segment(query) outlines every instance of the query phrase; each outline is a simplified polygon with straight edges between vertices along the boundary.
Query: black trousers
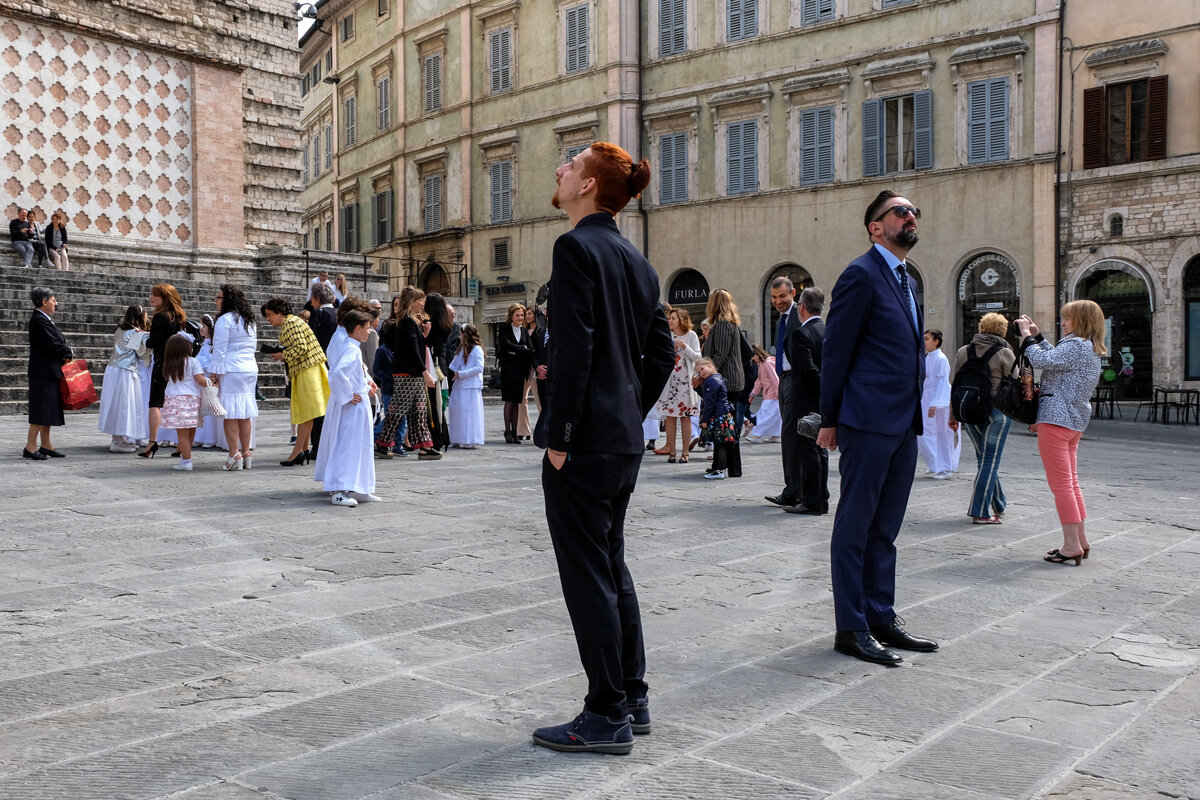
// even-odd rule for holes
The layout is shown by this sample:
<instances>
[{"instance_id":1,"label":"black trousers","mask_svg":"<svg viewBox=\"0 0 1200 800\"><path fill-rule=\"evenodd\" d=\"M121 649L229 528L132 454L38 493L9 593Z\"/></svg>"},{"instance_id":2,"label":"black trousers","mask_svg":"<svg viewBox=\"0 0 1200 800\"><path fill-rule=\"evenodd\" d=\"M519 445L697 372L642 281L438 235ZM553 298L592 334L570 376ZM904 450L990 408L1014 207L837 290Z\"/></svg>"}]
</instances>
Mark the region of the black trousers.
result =
<instances>
[{"instance_id":1,"label":"black trousers","mask_svg":"<svg viewBox=\"0 0 1200 800\"><path fill-rule=\"evenodd\" d=\"M554 468L547 457L543 458L542 477L547 519L558 565L561 585L588 683L585 710L611 718L625 717L625 704L646 697L648 688L644 680L645 658L640 612L634 586L624 559L624 520L642 458L641 454L572 453L560 471Z\"/></svg>"},{"instance_id":2,"label":"black trousers","mask_svg":"<svg viewBox=\"0 0 1200 800\"><path fill-rule=\"evenodd\" d=\"M799 417L792 401L790 369L779 380L779 399L782 425L780 437L784 480L784 487L780 495L794 504L801 502L802 492L801 482L802 470L801 448L803 444L803 438L797 433L796 426Z\"/></svg>"}]
</instances>

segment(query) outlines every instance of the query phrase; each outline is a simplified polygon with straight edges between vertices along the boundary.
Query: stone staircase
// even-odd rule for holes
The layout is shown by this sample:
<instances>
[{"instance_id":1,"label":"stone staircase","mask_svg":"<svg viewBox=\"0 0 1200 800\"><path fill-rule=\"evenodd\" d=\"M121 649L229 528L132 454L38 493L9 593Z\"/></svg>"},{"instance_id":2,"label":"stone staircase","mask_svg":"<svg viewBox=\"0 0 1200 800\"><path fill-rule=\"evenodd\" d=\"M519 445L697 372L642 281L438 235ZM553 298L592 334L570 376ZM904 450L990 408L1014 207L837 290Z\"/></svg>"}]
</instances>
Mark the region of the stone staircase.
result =
<instances>
[{"instance_id":1,"label":"stone staircase","mask_svg":"<svg viewBox=\"0 0 1200 800\"><path fill-rule=\"evenodd\" d=\"M59 304L54 319L78 358L86 358L97 390L102 392L103 374L112 350L112 336L129 304L139 303L148 309L150 287L159 281L171 283L179 291L190 320L206 313L216 316L215 297L222 280L175 279L166 272L158 280L121 274L116 276L98 270L76 269L66 272L0 264L0 414L23 414L27 409L28 320L31 314L30 291L35 285L47 286L55 292ZM267 398L259 404L261 408L286 408L288 401L284 394L285 366L259 353L259 392ZM284 287L268 285L265 278L254 285L241 285L257 315L261 304L271 297L283 297L298 311L306 296L306 287L300 285ZM262 318L255 319L260 343L278 343L277 331ZM99 411L97 403L83 413Z\"/></svg>"}]
</instances>

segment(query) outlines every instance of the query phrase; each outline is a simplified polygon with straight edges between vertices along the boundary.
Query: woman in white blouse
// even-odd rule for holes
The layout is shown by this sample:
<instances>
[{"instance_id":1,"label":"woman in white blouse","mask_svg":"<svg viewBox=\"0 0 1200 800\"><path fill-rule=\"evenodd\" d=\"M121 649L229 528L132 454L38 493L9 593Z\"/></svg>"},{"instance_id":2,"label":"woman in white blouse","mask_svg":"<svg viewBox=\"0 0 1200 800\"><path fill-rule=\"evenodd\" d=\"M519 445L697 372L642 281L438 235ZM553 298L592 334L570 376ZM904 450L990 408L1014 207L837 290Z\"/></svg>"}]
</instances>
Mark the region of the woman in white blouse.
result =
<instances>
[{"instance_id":1,"label":"woman in white blouse","mask_svg":"<svg viewBox=\"0 0 1200 800\"><path fill-rule=\"evenodd\" d=\"M675 352L675 365L656 405L657 412L665 420L666 447L654 453L669 456L668 463L677 463L675 447L676 427L680 429L682 455L678 459L678 463L687 463L692 435L691 420L697 413L699 403L697 394L692 385L694 365L701 357L699 338L693 330L689 314L684 308L671 308L668 314L668 321L673 337ZM684 421L680 426L678 420Z\"/></svg>"},{"instance_id":2,"label":"woman in white blouse","mask_svg":"<svg viewBox=\"0 0 1200 800\"><path fill-rule=\"evenodd\" d=\"M220 400L226 411L224 430L229 450L224 469L252 468L252 420L258 416L256 393L258 371L255 355L257 344L256 327L251 307L239 287L225 283L219 290L215 301L220 314L215 322L210 370L220 390Z\"/></svg>"},{"instance_id":3,"label":"woman in white blouse","mask_svg":"<svg viewBox=\"0 0 1200 800\"><path fill-rule=\"evenodd\" d=\"M940 349L943 342L943 333L939 330L930 329L924 332L925 358L925 379L923 387L921 407L926 416L923 434L917 438L918 448L927 466L927 471L934 479L945 479L958 470L961 451L961 441L956 430L950 429L950 366L947 358Z\"/></svg>"}]
</instances>

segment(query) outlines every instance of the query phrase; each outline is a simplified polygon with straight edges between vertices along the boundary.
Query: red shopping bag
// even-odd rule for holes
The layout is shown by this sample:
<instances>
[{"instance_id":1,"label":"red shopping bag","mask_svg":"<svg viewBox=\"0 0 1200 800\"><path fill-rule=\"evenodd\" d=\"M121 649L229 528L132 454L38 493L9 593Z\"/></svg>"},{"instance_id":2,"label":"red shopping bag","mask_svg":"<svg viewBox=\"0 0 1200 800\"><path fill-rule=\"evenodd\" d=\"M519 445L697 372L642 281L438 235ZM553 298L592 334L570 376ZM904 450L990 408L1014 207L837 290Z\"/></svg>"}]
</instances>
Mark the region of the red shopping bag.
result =
<instances>
[{"instance_id":1,"label":"red shopping bag","mask_svg":"<svg viewBox=\"0 0 1200 800\"><path fill-rule=\"evenodd\" d=\"M59 387L64 410L79 410L85 408L98 401L98 395L94 386L90 372L85 359L77 359L67 363L62 366L63 377Z\"/></svg>"}]
</instances>

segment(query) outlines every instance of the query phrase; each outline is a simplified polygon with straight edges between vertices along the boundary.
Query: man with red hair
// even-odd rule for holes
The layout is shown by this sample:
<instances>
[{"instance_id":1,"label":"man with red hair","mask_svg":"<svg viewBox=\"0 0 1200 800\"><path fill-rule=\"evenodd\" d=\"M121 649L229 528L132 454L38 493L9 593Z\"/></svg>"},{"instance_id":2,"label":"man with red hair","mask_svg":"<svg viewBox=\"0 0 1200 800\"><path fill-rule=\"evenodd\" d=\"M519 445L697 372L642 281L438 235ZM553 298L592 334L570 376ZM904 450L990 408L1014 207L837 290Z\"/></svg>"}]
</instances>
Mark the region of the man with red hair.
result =
<instances>
[{"instance_id":1,"label":"man with red hair","mask_svg":"<svg viewBox=\"0 0 1200 800\"><path fill-rule=\"evenodd\" d=\"M633 733L650 733L642 626L634 584L624 560L624 520L642 457L641 423L665 384L674 363L674 345L659 299L659 278L649 263L619 231L613 217L649 183L649 162L635 163L626 151L611 143L595 143L556 170L557 188L551 203L566 212L573 228L555 242L549 292L550 392L544 407L547 446L542 477L548 525L557 558L562 588L589 686L582 713L569 723L535 730L535 743L560 751L628 754L633 748Z\"/></svg>"}]
</instances>

